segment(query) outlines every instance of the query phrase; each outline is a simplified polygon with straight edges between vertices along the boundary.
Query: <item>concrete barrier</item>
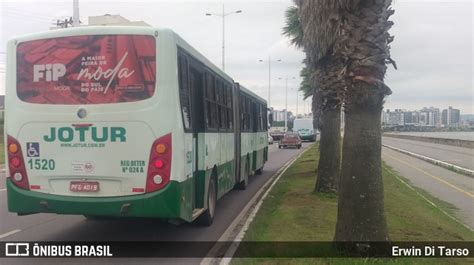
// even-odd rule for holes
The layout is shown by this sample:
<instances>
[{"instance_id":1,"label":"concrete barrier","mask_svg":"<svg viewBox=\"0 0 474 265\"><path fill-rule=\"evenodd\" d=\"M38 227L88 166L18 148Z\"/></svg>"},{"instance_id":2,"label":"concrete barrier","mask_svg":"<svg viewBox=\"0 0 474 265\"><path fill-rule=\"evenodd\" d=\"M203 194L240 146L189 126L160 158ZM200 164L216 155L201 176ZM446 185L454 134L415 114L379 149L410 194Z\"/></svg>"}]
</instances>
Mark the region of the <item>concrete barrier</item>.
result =
<instances>
[{"instance_id":1,"label":"concrete barrier","mask_svg":"<svg viewBox=\"0 0 474 265\"><path fill-rule=\"evenodd\" d=\"M464 140L459 139L439 138L431 137L417 136L409 135L395 134L385 133L384 132L383 137L388 137L412 140L440 144L454 146L463 147L467 148L474 149L474 141Z\"/></svg>"},{"instance_id":2,"label":"concrete barrier","mask_svg":"<svg viewBox=\"0 0 474 265\"><path fill-rule=\"evenodd\" d=\"M474 177L474 170L469 169L465 168L436 159L424 156L423 155L411 152L391 146L390 145L382 144L382 146L386 147L393 150L406 154L410 156L418 158L435 165L437 165L452 171L471 177Z\"/></svg>"}]
</instances>

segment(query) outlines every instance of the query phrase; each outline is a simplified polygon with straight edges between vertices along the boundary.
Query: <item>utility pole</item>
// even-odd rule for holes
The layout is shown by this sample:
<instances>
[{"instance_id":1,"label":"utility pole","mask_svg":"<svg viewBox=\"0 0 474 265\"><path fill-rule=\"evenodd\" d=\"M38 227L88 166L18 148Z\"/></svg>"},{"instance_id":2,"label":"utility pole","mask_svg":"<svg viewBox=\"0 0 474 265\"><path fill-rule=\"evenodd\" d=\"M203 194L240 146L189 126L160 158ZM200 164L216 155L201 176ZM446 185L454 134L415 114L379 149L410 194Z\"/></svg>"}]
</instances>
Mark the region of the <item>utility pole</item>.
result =
<instances>
[{"instance_id":1,"label":"utility pole","mask_svg":"<svg viewBox=\"0 0 474 265\"><path fill-rule=\"evenodd\" d=\"M288 131L288 109L287 111L288 105L287 106L288 101L288 78L289 77L285 76L285 109L285 131ZM296 79L295 77L291 77L291 79ZM281 80L284 78L280 77L279 80Z\"/></svg>"},{"instance_id":2,"label":"utility pole","mask_svg":"<svg viewBox=\"0 0 474 265\"><path fill-rule=\"evenodd\" d=\"M295 116L297 119L298 115L298 91L296 91L296 112Z\"/></svg>"},{"instance_id":3,"label":"utility pole","mask_svg":"<svg viewBox=\"0 0 474 265\"><path fill-rule=\"evenodd\" d=\"M73 11L72 26L75 27L79 26L80 25L79 12L79 0L73 0Z\"/></svg>"},{"instance_id":4,"label":"utility pole","mask_svg":"<svg viewBox=\"0 0 474 265\"><path fill-rule=\"evenodd\" d=\"M285 131L288 131L288 125L287 127L288 117L288 112L287 108L288 108L287 104L288 98L288 79L289 78L285 77Z\"/></svg>"},{"instance_id":5,"label":"utility pole","mask_svg":"<svg viewBox=\"0 0 474 265\"><path fill-rule=\"evenodd\" d=\"M222 13L216 13L218 14L211 13L207 13L204 15L209 16L218 16L222 17L222 70L225 71L225 17L232 14L237 14L242 13L242 10L239 10L231 12L225 13L224 4L222 4Z\"/></svg>"},{"instance_id":6,"label":"utility pole","mask_svg":"<svg viewBox=\"0 0 474 265\"><path fill-rule=\"evenodd\" d=\"M268 58L268 108L272 107L271 106L271 64L272 60L270 55ZM280 62L283 60L279 59L277 60L274 61L276 62ZM261 59L259 62L263 62L265 61Z\"/></svg>"},{"instance_id":7,"label":"utility pole","mask_svg":"<svg viewBox=\"0 0 474 265\"><path fill-rule=\"evenodd\" d=\"M224 4L222 4L222 69L225 73L225 13Z\"/></svg>"}]
</instances>

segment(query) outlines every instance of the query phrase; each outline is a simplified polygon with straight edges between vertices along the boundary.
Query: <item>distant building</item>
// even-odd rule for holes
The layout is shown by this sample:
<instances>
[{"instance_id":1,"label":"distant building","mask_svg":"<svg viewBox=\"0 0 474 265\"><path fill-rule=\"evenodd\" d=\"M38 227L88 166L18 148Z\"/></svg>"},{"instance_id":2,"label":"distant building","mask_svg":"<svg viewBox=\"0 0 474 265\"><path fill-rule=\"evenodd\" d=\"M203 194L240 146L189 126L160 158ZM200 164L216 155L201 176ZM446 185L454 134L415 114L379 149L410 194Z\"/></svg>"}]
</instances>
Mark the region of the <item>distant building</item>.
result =
<instances>
[{"instance_id":1,"label":"distant building","mask_svg":"<svg viewBox=\"0 0 474 265\"><path fill-rule=\"evenodd\" d=\"M441 122L443 126L447 126L448 124L448 110L446 109L445 108L442 112L442 119L441 117L442 122Z\"/></svg>"},{"instance_id":2,"label":"distant building","mask_svg":"<svg viewBox=\"0 0 474 265\"><path fill-rule=\"evenodd\" d=\"M465 127L471 123L462 123L459 109L455 109L450 106L449 108L441 111L439 108L431 107L425 107L420 110L412 111L401 109L396 109L392 111L389 109L383 110L381 117L382 126L390 127L403 126L412 126L433 127L437 128L442 127L456 127L464 125Z\"/></svg>"},{"instance_id":3,"label":"distant building","mask_svg":"<svg viewBox=\"0 0 474 265\"><path fill-rule=\"evenodd\" d=\"M413 111L412 114L412 123L415 124L420 124L420 112L418 111Z\"/></svg>"},{"instance_id":4,"label":"distant building","mask_svg":"<svg viewBox=\"0 0 474 265\"><path fill-rule=\"evenodd\" d=\"M282 111L278 110L272 110L273 118L274 121L284 121L285 119L285 112L283 109Z\"/></svg>"},{"instance_id":5,"label":"distant building","mask_svg":"<svg viewBox=\"0 0 474 265\"><path fill-rule=\"evenodd\" d=\"M429 126L440 127L441 125L441 117L439 108L430 107L430 108L425 107L420 111L421 113L423 118L420 118L420 124L423 125Z\"/></svg>"},{"instance_id":6,"label":"distant building","mask_svg":"<svg viewBox=\"0 0 474 265\"><path fill-rule=\"evenodd\" d=\"M454 109L450 106L446 111L446 123L445 125L449 127L456 127L460 125L460 110L458 109Z\"/></svg>"}]
</instances>

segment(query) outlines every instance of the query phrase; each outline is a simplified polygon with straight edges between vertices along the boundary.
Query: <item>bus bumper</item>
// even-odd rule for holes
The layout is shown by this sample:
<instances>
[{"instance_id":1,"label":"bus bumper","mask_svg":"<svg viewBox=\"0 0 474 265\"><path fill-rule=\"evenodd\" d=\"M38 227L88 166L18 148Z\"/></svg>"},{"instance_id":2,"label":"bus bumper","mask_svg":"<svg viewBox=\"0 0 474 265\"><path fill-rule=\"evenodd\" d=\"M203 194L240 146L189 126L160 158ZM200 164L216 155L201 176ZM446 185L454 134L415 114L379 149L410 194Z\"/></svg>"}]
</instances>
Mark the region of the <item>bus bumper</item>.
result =
<instances>
[{"instance_id":1,"label":"bus bumper","mask_svg":"<svg viewBox=\"0 0 474 265\"><path fill-rule=\"evenodd\" d=\"M163 190L147 194L115 197L77 197L47 194L43 193L20 189L7 178L8 211L23 215L41 213L74 214L81 215L124 217L137 217L170 218L178 218L187 221L191 221L191 217L184 208L184 200L182 200L183 183L171 181Z\"/></svg>"}]
</instances>

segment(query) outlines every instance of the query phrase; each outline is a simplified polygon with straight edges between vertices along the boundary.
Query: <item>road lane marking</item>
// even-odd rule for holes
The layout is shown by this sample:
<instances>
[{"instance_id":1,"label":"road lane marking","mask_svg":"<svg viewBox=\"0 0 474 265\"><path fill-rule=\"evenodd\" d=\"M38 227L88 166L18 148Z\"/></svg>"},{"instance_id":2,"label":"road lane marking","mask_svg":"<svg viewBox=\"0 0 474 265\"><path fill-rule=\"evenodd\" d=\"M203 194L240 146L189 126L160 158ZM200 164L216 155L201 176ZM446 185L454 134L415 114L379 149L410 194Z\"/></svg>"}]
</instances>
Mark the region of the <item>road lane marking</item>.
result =
<instances>
[{"instance_id":1,"label":"road lane marking","mask_svg":"<svg viewBox=\"0 0 474 265\"><path fill-rule=\"evenodd\" d=\"M7 190L5 189L0 189L0 192L5 191Z\"/></svg>"},{"instance_id":2,"label":"road lane marking","mask_svg":"<svg viewBox=\"0 0 474 265\"><path fill-rule=\"evenodd\" d=\"M271 176L254 195L241 211L217 241L234 241L225 251L224 257L220 258L204 258L200 264L203 265L211 264L228 265L231 261L248 228L250 224L253 220L261 206L264 200L270 192L273 187L292 164L307 151L308 151L312 144L308 144L304 149L278 169L276 173ZM220 253L219 250L214 247L208 252L213 254Z\"/></svg>"},{"instance_id":3,"label":"road lane marking","mask_svg":"<svg viewBox=\"0 0 474 265\"><path fill-rule=\"evenodd\" d=\"M389 173L390 174L406 186L416 194L419 196L431 205L450 218L465 227L471 231L474 231L474 229L469 226L455 217L451 215L445 211L433 202L427 198L413 187L403 180L400 177L393 173L391 169L385 166L383 166Z\"/></svg>"},{"instance_id":4,"label":"road lane marking","mask_svg":"<svg viewBox=\"0 0 474 265\"><path fill-rule=\"evenodd\" d=\"M387 154L387 156L388 156L395 160L419 171L424 174L433 178L450 187L468 196L469 197L474 198L474 194L473 194L458 187L454 185L449 182L442 179L441 178L431 174L428 172L417 167L416 167L409 163L399 159Z\"/></svg>"},{"instance_id":5,"label":"road lane marking","mask_svg":"<svg viewBox=\"0 0 474 265\"><path fill-rule=\"evenodd\" d=\"M2 234L0 235L0 239L3 238L4 238L19 232L22 230L20 229L16 229L14 230L13 230L4 234Z\"/></svg>"}]
</instances>

